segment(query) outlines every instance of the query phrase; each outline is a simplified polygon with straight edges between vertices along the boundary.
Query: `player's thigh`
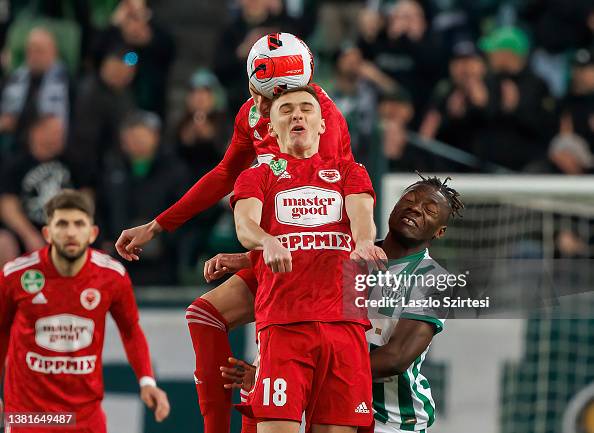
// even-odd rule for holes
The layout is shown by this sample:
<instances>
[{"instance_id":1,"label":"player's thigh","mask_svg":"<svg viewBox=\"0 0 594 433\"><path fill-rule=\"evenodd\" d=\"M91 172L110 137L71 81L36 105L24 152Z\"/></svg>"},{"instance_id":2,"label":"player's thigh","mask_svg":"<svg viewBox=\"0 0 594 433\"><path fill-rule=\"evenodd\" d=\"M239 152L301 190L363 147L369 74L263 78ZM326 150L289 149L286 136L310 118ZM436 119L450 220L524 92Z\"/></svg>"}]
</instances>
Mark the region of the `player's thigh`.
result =
<instances>
[{"instance_id":1,"label":"player's thigh","mask_svg":"<svg viewBox=\"0 0 594 433\"><path fill-rule=\"evenodd\" d=\"M290 421L266 421L262 422L259 422L257 426L257 433L299 433L300 426L300 422Z\"/></svg>"},{"instance_id":2,"label":"player's thigh","mask_svg":"<svg viewBox=\"0 0 594 433\"><path fill-rule=\"evenodd\" d=\"M220 285L200 297L212 304L225 319L229 325L230 329L240 325L252 322L254 319L254 299L253 295L245 281L240 277L233 275L226 281Z\"/></svg>"},{"instance_id":3,"label":"player's thigh","mask_svg":"<svg viewBox=\"0 0 594 433\"><path fill-rule=\"evenodd\" d=\"M315 406L311 408L311 425L369 426L373 421L372 408L372 394L371 371L368 348L366 340L364 326L352 323L326 323L320 325L323 331L325 354L317 367L326 371L322 381L315 384L312 393L315 397Z\"/></svg>"},{"instance_id":4,"label":"player's thigh","mask_svg":"<svg viewBox=\"0 0 594 433\"><path fill-rule=\"evenodd\" d=\"M342 426L336 425L324 425L314 424L312 427L312 433L357 433L357 427Z\"/></svg>"}]
</instances>

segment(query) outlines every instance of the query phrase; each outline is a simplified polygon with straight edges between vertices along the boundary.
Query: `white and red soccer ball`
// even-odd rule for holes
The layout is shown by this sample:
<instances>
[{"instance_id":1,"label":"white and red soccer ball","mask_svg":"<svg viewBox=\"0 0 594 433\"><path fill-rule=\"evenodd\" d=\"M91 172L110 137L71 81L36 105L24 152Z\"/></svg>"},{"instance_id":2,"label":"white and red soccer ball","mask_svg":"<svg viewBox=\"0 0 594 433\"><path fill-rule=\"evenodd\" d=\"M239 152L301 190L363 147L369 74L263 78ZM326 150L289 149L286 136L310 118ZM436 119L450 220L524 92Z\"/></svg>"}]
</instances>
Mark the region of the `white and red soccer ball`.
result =
<instances>
[{"instance_id":1,"label":"white and red soccer ball","mask_svg":"<svg viewBox=\"0 0 594 433\"><path fill-rule=\"evenodd\" d=\"M307 45L297 37L289 33L273 33L259 39L253 46L248 56L247 63L247 71L250 83L258 93L268 98L272 98L274 94L287 89L304 86L308 84L312 78L314 67L313 57Z\"/></svg>"}]
</instances>

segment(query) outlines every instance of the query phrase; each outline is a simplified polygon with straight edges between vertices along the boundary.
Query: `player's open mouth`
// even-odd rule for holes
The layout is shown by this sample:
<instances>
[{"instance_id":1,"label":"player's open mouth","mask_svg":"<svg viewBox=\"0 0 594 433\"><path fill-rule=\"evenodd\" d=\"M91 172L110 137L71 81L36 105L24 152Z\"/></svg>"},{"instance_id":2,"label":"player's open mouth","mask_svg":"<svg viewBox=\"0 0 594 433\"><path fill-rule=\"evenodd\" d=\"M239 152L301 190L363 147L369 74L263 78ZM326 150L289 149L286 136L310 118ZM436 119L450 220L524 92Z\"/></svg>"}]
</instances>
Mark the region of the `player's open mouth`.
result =
<instances>
[{"instance_id":1,"label":"player's open mouth","mask_svg":"<svg viewBox=\"0 0 594 433\"><path fill-rule=\"evenodd\" d=\"M291 127L291 132L294 133L300 133L305 131L305 128L302 126L298 125Z\"/></svg>"},{"instance_id":2,"label":"player's open mouth","mask_svg":"<svg viewBox=\"0 0 594 433\"><path fill-rule=\"evenodd\" d=\"M402 217L401 219L404 223L405 224L409 226L418 227L418 226L417 222L413 219L405 216L406 217Z\"/></svg>"}]
</instances>

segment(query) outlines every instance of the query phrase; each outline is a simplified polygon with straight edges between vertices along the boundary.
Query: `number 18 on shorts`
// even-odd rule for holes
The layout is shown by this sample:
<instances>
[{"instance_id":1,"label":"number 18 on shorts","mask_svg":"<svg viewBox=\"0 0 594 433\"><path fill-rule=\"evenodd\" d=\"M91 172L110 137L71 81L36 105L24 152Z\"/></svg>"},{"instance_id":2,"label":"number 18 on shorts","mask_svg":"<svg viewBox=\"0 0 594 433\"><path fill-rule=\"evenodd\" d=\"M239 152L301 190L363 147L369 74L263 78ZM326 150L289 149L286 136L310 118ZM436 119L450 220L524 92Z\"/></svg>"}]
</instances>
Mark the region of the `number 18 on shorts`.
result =
<instances>
[{"instance_id":1,"label":"number 18 on shorts","mask_svg":"<svg viewBox=\"0 0 594 433\"><path fill-rule=\"evenodd\" d=\"M329 323L321 322L305 322L293 324L269 326L258 333L258 343L260 362L254 387L250 392L246 403L236 407L244 414L262 421L267 419L301 421L304 410L308 424L329 424L359 426L368 426L372 423L371 396L371 375L364 327L360 324L344 322Z\"/></svg>"}]
</instances>

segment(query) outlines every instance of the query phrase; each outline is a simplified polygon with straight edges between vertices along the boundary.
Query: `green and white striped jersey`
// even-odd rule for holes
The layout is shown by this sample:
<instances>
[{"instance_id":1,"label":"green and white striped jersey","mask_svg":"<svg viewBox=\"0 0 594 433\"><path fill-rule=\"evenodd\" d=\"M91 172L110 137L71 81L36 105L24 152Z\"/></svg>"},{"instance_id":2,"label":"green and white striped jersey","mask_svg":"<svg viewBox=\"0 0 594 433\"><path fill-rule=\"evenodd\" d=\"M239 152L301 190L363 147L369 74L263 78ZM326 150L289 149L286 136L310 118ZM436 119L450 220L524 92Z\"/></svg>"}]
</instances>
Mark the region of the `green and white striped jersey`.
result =
<instances>
[{"instance_id":1,"label":"green and white striped jersey","mask_svg":"<svg viewBox=\"0 0 594 433\"><path fill-rule=\"evenodd\" d=\"M443 307L442 299L451 294L451 289L436 286L432 282L444 280L449 274L431 258L426 249L414 254L390 262L386 279L370 289L369 300L392 300L392 305L369 305L369 317L373 328L367 332L367 340L372 350L387 343L391 337L394 329L399 318L403 318L426 321L434 325L437 333L442 331L448 309ZM432 425L435 419L435 404L431 394L431 389L428 381L421 373L422 364L427 354L427 348L406 371L399 375L374 381L373 386L373 404L376 422L376 432L388 433L403 431L421 431Z\"/></svg>"}]
</instances>

